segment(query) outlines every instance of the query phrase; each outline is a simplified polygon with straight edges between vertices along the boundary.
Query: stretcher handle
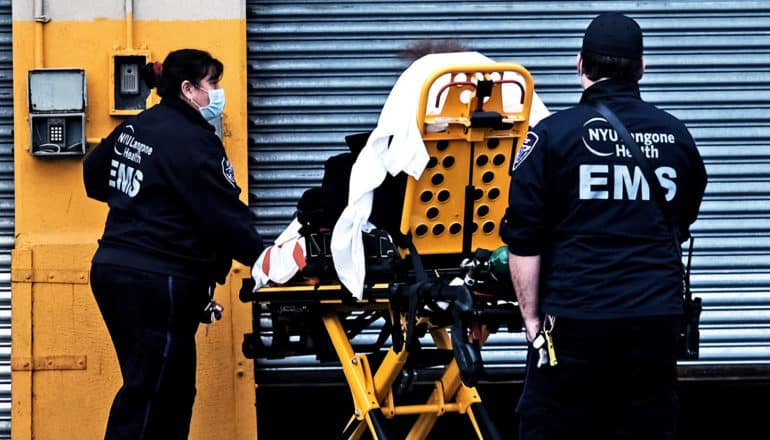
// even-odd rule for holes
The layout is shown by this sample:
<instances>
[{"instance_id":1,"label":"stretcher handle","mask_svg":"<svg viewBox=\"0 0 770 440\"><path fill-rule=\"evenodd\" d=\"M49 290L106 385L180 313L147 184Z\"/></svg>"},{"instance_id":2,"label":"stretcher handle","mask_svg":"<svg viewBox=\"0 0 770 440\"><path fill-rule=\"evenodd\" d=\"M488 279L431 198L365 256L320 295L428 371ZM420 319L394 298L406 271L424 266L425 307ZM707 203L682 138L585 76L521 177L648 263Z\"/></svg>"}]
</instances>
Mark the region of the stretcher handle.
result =
<instances>
[{"instance_id":1,"label":"stretcher handle","mask_svg":"<svg viewBox=\"0 0 770 440\"><path fill-rule=\"evenodd\" d=\"M440 101L443 94L449 87L454 86L460 86L462 85L476 87L475 83L467 81L456 81L448 83L441 87L437 93L435 107L437 107L440 105Z\"/></svg>"},{"instance_id":2,"label":"stretcher handle","mask_svg":"<svg viewBox=\"0 0 770 440\"><path fill-rule=\"evenodd\" d=\"M448 83L441 87L437 93L435 107L438 107L440 105L440 101L443 94L449 87L454 86L471 86L476 88L476 83L468 81L457 81ZM525 88L519 81L511 79L505 80L496 80L492 82L495 84L514 84L518 86L520 90L520 104L524 103L525 92Z\"/></svg>"}]
</instances>

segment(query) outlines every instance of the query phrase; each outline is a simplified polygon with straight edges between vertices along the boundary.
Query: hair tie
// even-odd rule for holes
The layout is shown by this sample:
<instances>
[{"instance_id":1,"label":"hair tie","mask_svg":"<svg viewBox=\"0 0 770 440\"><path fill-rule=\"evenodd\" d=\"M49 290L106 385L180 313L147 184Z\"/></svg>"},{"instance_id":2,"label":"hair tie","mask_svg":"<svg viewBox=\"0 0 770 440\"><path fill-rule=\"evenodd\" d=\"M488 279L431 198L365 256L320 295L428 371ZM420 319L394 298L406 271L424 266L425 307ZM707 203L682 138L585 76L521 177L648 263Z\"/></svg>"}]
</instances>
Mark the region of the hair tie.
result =
<instances>
[{"instance_id":1,"label":"hair tie","mask_svg":"<svg viewBox=\"0 0 770 440\"><path fill-rule=\"evenodd\" d=\"M163 71L163 67L162 63L158 62L153 62L152 65L153 72L156 80L156 83L160 83L162 76Z\"/></svg>"}]
</instances>

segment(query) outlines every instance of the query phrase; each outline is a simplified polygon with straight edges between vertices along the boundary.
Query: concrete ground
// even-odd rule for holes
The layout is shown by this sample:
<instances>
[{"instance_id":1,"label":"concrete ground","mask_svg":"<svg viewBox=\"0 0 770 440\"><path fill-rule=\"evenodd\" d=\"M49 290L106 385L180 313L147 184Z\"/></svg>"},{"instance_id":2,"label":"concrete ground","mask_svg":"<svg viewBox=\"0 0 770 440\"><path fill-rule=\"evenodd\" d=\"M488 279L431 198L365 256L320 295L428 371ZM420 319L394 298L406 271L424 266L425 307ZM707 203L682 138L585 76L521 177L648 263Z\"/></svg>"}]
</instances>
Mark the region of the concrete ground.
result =
<instances>
[{"instance_id":1,"label":"concrete ground","mask_svg":"<svg viewBox=\"0 0 770 440\"><path fill-rule=\"evenodd\" d=\"M705 382L682 381L680 395L682 406L680 440L693 440L757 438L770 438L770 420L765 399L770 395L770 382L709 381ZM349 416L352 405L347 389L337 385L328 385L320 387L260 387L258 397L258 440L308 438L307 433L312 432L314 439L335 439L337 435ZM503 438L515 440L517 423L513 409L522 385L508 383L480 384L479 391L491 416ZM466 416L451 414L441 417L428 439L475 439ZM390 426L398 438L409 420L405 415ZM424 391L419 388L414 391L418 394Z\"/></svg>"}]
</instances>

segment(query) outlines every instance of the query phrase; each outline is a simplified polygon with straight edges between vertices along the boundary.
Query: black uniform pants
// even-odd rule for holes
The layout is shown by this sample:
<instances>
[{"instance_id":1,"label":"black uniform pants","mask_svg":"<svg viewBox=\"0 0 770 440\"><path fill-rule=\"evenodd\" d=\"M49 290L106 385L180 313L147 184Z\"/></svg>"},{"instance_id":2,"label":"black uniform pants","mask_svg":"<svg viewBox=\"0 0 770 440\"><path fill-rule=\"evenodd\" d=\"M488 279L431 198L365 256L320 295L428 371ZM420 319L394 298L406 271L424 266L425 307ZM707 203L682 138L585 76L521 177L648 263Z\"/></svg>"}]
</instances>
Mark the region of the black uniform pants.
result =
<instances>
[{"instance_id":1,"label":"black uniform pants","mask_svg":"<svg viewBox=\"0 0 770 440\"><path fill-rule=\"evenodd\" d=\"M607 440L675 440L679 408L677 391L676 352L679 324L679 317L659 317L613 320L576 320L557 317L552 332L558 365L537 367L538 353L530 347L527 357L527 368L523 392L518 404L520 440L580 440L584 439Z\"/></svg>"},{"instance_id":2,"label":"black uniform pants","mask_svg":"<svg viewBox=\"0 0 770 440\"><path fill-rule=\"evenodd\" d=\"M208 300L208 288L205 282L174 276L151 273L117 265L93 264L91 271L91 284L94 295L111 337L119 362L123 383L113 401L106 430L105 439L147 440L158 439L168 440L187 439L196 389L196 357L195 336L201 314Z\"/></svg>"}]
</instances>

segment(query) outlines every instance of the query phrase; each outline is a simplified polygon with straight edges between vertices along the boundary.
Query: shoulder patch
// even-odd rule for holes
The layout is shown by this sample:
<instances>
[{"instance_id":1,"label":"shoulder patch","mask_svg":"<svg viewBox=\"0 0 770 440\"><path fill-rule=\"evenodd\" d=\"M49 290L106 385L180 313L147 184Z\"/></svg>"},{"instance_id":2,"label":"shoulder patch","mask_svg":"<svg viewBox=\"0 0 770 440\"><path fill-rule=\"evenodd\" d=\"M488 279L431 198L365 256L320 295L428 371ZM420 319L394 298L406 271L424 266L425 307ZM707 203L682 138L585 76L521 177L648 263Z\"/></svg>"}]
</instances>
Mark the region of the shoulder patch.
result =
<instances>
[{"instance_id":1,"label":"shoulder patch","mask_svg":"<svg viewBox=\"0 0 770 440\"><path fill-rule=\"evenodd\" d=\"M512 166L511 172L515 171L515 170L530 154L536 145L539 140L539 136L535 133L530 131L527 135L526 138L517 155Z\"/></svg>"},{"instance_id":2,"label":"shoulder patch","mask_svg":"<svg viewBox=\"0 0 770 440\"><path fill-rule=\"evenodd\" d=\"M236 187L234 169L229 161L226 157L223 157L221 164L223 174L226 180L234 187Z\"/></svg>"}]
</instances>

